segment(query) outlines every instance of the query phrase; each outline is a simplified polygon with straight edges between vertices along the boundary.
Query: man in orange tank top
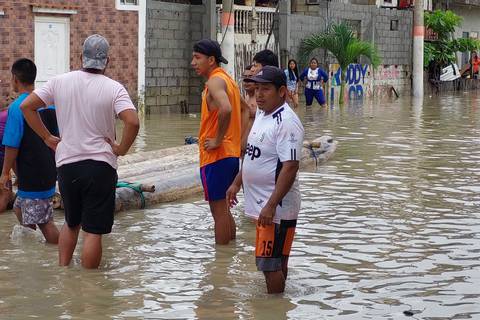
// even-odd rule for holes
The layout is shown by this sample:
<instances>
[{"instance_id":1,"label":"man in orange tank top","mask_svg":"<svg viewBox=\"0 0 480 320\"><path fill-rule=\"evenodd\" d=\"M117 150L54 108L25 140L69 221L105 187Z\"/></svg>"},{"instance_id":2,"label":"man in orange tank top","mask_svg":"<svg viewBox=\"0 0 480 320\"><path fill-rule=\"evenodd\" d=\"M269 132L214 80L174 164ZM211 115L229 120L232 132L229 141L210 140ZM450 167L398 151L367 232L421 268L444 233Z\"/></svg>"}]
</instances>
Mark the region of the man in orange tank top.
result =
<instances>
[{"instance_id":1,"label":"man in orange tank top","mask_svg":"<svg viewBox=\"0 0 480 320\"><path fill-rule=\"evenodd\" d=\"M234 80L220 67L220 63L229 63L222 56L219 44L215 41L204 39L194 44L191 66L196 72L207 80L202 96L201 117L199 136L200 172L206 200L209 204L215 225L215 240L217 244L228 244L230 240L235 239L236 229L235 222L226 202L226 192L239 170L239 160L241 149L241 114L240 91Z\"/></svg>"}]
</instances>

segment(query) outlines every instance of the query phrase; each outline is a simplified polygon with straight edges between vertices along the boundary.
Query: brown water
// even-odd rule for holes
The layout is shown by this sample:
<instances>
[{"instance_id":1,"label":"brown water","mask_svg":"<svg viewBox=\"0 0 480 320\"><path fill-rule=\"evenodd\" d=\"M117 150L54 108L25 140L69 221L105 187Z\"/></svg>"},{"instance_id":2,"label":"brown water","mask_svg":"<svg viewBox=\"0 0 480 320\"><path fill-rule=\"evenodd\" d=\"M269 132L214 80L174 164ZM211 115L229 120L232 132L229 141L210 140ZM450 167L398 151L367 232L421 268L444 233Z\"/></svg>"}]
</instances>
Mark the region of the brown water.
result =
<instances>
[{"instance_id":1,"label":"brown water","mask_svg":"<svg viewBox=\"0 0 480 320\"><path fill-rule=\"evenodd\" d=\"M339 146L333 159L315 171L301 173L302 207L290 261L290 272L285 294L273 296L266 295L262 275L256 271L253 256L254 226L242 216L242 206L235 210L238 227L238 239L233 245L214 247L212 225L207 204L198 197L145 210L125 212L118 215L113 233L105 238L104 257L100 271L87 271L80 269L77 251L74 265L69 268L58 268L56 248L42 243L37 237L20 233L11 214L0 216L0 319L13 319L249 319L480 319L480 96L466 95L426 99L424 107L414 106L408 98L391 103L369 104L322 110L318 107L301 112L309 139L327 133L339 139ZM144 120L144 130L135 147L137 151L181 144L185 135L196 135L199 119L177 115L160 115ZM408 309L418 313L408 318L402 313ZM57 213L57 222L61 224L61 216Z\"/></svg>"}]
</instances>

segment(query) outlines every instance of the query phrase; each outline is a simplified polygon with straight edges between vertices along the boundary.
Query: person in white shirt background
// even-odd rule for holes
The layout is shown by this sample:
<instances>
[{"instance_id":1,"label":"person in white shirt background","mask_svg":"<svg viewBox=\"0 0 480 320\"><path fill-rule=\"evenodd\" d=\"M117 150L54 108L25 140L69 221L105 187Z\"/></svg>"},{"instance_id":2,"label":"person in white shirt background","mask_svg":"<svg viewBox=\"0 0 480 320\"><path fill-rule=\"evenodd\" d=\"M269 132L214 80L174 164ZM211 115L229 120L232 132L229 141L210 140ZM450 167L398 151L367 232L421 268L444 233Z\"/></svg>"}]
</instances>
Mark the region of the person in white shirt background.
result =
<instances>
[{"instance_id":1,"label":"person in white shirt background","mask_svg":"<svg viewBox=\"0 0 480 320\"><path fill-rule=\"evenodd\" d=\"M285 101L287 94L287 79L283 70L272 66L264 66L260 72L247 80L257 84L256 99L259 109L248 138L247 148L241 170L230 187L227 191L227 201L231 207L238 203L236 196L243 184L245 200L245 214L257 221L256 228L256 248L255 252L257 269L263 272L265 276L268 293L280 293L284 291L288 270L288 259L294 235L297 218L300 210L300 194L297 174L298 172L304 135L304 129L299 118Z\"/></svg>"},{"instance_id":2,"label":"person in white shirt background","mask_svg":"<svg viewBox=\"0 0 480 320\"><path fill-rule=\"evenodd\" d=\"M297 62L293 58L288 61L287 69L285 69L285 73L287 77L287 85L288 91L287 98L287 102L290 106L294 108L294 110L298 108L299 100L298 92L299 86L298 87L299 78Z\"/></svg>"},{"instance_id":3,"label":"person in white shirt background","mask_svg":"<svg viewBox=\"0 0 480 320\"><path fill-rule=\"evenodd\" d=\"M315 58L310 59L310 66L304 70L300 76L300 80L305 82L305 90L306 106L312 106L314 97L321 106L326 106L326 101L325 96L322 85L328 81L328 74L323 70L319 66L318 60Z\"/></svg>"}]
</instances>

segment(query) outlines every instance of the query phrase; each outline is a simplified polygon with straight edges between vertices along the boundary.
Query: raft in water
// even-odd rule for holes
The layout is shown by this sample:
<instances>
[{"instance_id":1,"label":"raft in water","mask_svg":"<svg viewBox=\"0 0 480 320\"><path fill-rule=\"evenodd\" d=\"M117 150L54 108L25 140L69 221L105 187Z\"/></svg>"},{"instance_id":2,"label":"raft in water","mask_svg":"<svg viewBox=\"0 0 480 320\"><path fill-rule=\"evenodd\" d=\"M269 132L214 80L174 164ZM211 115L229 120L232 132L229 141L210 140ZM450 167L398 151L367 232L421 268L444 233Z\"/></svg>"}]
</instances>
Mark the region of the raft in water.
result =
<instances>
[{"instance_id":1,"label":"raft in water","mask_svg":"<svg viewBox=\"0 0 480 320\"><path fill-rule=\"evenodd\" d=\"M119 181L135 182L136 187L151 188L153 192L143 192L144 201L141 193L129 187L118 187L116 193L116 211L132 209L137 209L159 203L175 201L195 195L202 191L202 185L200 179L198 145L193 144L160 150L137 153L120 158L118 171ZM304 142L301 161L301 169L317 166L331 158L336 149L337 143L334 139L328 136L323 136L314 140Z\"/></svg>"}]
</instances>

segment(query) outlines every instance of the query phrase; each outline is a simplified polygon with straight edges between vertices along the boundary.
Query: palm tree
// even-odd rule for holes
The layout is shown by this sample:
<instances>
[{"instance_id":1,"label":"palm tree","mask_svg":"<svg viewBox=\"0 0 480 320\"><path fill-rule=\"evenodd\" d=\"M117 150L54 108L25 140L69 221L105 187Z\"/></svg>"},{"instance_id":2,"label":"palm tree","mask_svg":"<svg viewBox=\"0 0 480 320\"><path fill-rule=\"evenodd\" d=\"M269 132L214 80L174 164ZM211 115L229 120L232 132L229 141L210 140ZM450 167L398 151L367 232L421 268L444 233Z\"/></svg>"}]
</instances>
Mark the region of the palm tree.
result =
<instances>
[{"instance_id":1,"label":"palm tree","mask_svg":"<svg viewBox=\"0 0 480 320\"><path fill-rule=\"evenodd\" d=\"M325 49L331 52L337 60L341 68L341 86L339 103L343 105L344 99L344 93L346 82L346 71L349 64L356 62L360 56L364 56L369 59L374 68L380 64L380 58L377 50L372 43L363 41L358 39L348 24L342 22L337 24L333 24L324 32L318 34L314 34L303 40L299 50L300 60L304 65L312 52L317 49Z\"/></svg>"}]
</instances>

